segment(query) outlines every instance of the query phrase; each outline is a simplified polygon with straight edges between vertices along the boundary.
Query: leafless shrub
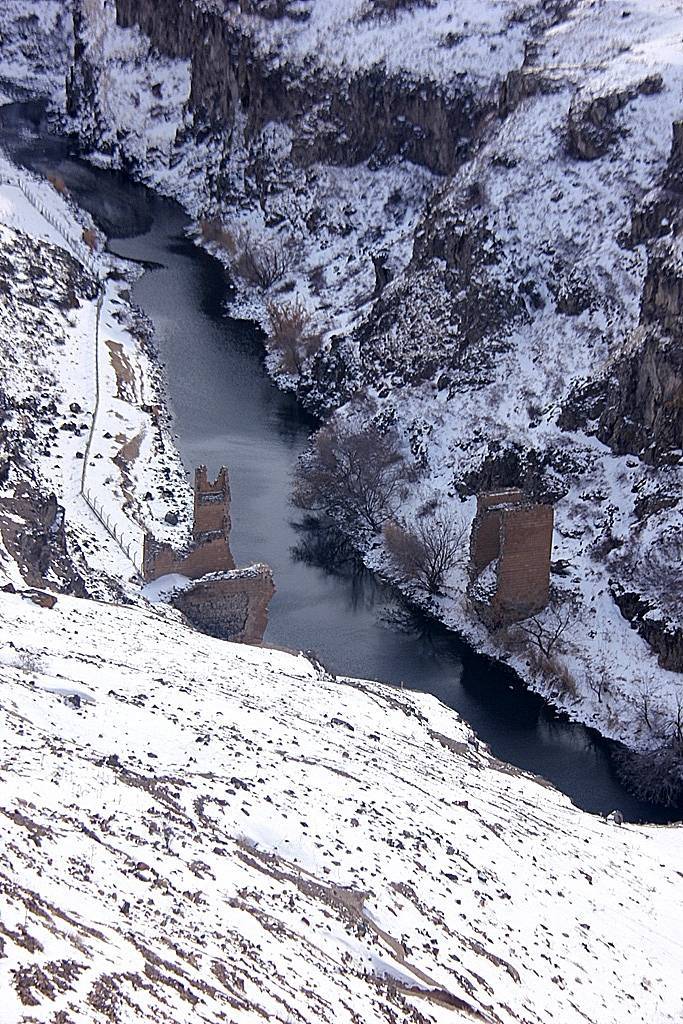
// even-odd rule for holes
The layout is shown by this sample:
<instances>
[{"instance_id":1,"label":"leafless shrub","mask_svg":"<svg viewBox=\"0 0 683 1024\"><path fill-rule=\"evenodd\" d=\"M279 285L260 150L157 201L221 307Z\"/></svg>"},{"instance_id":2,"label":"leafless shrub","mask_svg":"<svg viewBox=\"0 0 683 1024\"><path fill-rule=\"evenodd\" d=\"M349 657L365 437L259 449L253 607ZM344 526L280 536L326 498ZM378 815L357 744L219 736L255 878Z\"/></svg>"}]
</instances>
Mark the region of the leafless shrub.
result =
<instances>
[{"instance_id":1,"label":"leafless shrub","mask_svg":"<svg viewBox=\"0 0 683 1024\"><path fill-rule=\"evenodd\" d=\"M555 655L553 655L546 660L546 669L556 683L561 692L566 695L574 697L578 697L578 686L575 678L568 666Z\"/></svg>"},{"instance_id":2,"label":"leafless shrub","mask_svg":"<svg viewBox=\"0 0 683 1024\"><path fill-rule=\"evenodd\" d=\"M300 460L294 484L293 500L298 507L325 512L351 526L359 526L377 531L385 520L394 514L407 478L407 467L396 432L370 422L359 429L335 420L315 434L310 450Z\"/></svg>"},{"instance_id":3,"label":"leafless shrub","mask_svg":"<svg viewBox=\"0 0 683 1024\"><path fill-rule=\"evenodd\" d=\"M633 700L639 719L651 732L655 730L656 721L662 711L658 704L659 689L653 676L636 680L635 693Z\"/></svg>"},{"instance_id":4,"label":"leafless shrub","mask_svg":"<svg viewBox=\"0 0 683 1024\"><path fill-rule=\"evenodd\" d=\"M554 684L560 693L573 697L578 697L578 684L573 674L567 665L555 653L548 656L535 646L531 646L525 652L528 666L532 674Z\"/></svg>"},{"instance_id":5,"label":"leafless shrub","mask_svg":"<svg viewBox=\"0 0 683 1024\"><path fill-rule=\"evenodd\" d=\"M235 256L237 249L236 234L218 219L212 219L202 219L199 223L199 229L203 239L208 242L212 242L218 245L223 249L231 256Z\"/></svg>"},{"instance_id":6,"label":"leafless shrub","mask_svg":"<svg viewBox=\"0 0 683 1024\"><path fill-rule=\"evenodd\" d=\"M68 195L68 189L62 176L56 173L47 173L47 179L56 191L62 195Z\"/></svg>"},{"instance_id":7,"label":"leafless shrub","mask_svg":"<svg viewBox=\"0 0 683 1024\"><path fill-rule=\"evenodd\" d=\"M249 283L268 288L283 276L287 269L287 254L284 246L280 241L269 242L256 239L248 229L240 228L234 229L217 218L200 220L199 229L203 238L221 247L230 258L234 271Z\"/></svg>"},{"instance_id":8,"label":"leafless shrub","mask_svg":"<svg viewBox=\"0 0 683 1024\"><path fill-rule=\"evenodd\" d=\"M551 605L541 613L517 623L517 628L526 638L528 644L535 648L549 661L555 653L563 650L566 646L567 632L576 614L573 604L569 603L564 606Z\"/></svg>"},{"instance_id":9,"label":"leafless shrub","mask_svg":"<svg viewBox=\"0 0 683 1024\"><path fill-rule=\"evenodd\" d=\"M280 242L266 242L254 240L249 232L242 232L238 242L239 252L235 261L235 270L244 279L265 289L269 287L284 276L287 269L287 261L285 249Z\"/></svg>"},{"instance_id":10,"label":"leafless shrub","mask_svg":"<svg viewBox=\"0 0 683 1024\"><path fill-rule=\"evenodd\" d=\"M676 744L683 750L683 691L678 690L675 695L675 708L671 724L671 731L672 741Z\"/></svg>"},{"instance_id":11,"label":"leafless shrub","mask_svg":"<svg viewBox=\"0 0 683 1024\"><path fill-rule=\"evenodd\" d=\"M604 664L587 673L587 680L588 686L598 699L598 703L602 703L603 695L610 692L610 674Z\"/></svg>"},{"instance_id":12,"label":"leafless shrub","mask_svg":"<svg viewBox=\"0 0 683 1024\"><path fill-rule=\"evenodd\" d=\"M280 361L280 368L285 372L291 374L301 372L303 362L320 349L322 338L321 332L314 329L312 314L301 299L297 298L294 302L288 303L269 302L267 308L270 325L270 333L267 343L268 350L278 354Z\"/></svg>"},{"instance_id":13,"label":"leafless shrub","mask_svg":"<svg viewBox=\"0 0 683 1024\"><path fill-rule=\"evenodd\" d=\"M467 527L461 519L450 519L443 516L430 515L419 518L410 525L393 520L386 521L383 528L385 542L394 562L406 579L415 580L433 594L440 594L447 574L464 559Z\"/></svg>"}]
</instances>

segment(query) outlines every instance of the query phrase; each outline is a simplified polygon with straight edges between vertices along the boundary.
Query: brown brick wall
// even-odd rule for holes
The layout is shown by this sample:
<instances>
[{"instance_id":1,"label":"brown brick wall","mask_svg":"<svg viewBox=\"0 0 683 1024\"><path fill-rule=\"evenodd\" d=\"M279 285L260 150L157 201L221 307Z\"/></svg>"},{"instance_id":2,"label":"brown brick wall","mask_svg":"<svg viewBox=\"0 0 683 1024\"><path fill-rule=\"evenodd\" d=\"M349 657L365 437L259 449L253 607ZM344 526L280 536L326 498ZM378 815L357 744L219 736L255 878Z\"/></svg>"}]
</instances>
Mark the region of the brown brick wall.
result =
<instances>
[{"instance_id":1,"label":"brown brick wall","mask_svg":"<svg viewBox=\"0 0 683 1024\"><path fill-rule=\"evenodd\" d=\"M500 539L503 509L521 503L524 499L523 491L516 489L502 489L498 491L482 493L477 496L477 510L470 536L470 576L474 578L494 559L500 555Z\"/></svg>"},{"instance_id":2,"label":"brown brick wall","mask_svg":"<svg viewBox=\"0 0 683 1024\"><path fill-rule=\"evenodd\" d=\"M198 579L210 573L227 571L235 569L235 563L229 546L230 522L230 494L227 470L222 466L214 482L208 480L206 466L199 466L195 472L193 536L193 543L187 550L178 552L170 544L158 542L149 534L144 537L143 560L143 578L148 581L170 573L178 573L193 579Z\"/></svg>"},{"instance_id":3,"label":"brown brick wall","mask_svg":"<svg viewBox=\"0 0 683 1024\"><path fill-rule=\"evenodd\" d=\"M500 510L494 508L478 512L473 522L470 537L470 576L476 576L494 559L498 557L500 548L500 527L501 519Z\"/></svg>"},{"instance_id":4,"label":"brown brick wall","mask_svg":"<svg viewBox=\"0 0 683 1024\"><path fill-rule=\"evenodd\" d=\"M223 576L201 580L194 586L175 595L172 603L183 612L192 624L207 634L230 641L257 644L261 643L268 622L268 605L275 591L270 567L263 565L258 565Z\"/></svg>"},{"instance_id":5,"label":"brown brick wall","mask_svg":"<svg viewBox=\"0 0 683 1024\"><path fill-rule=\"evenodd\" d=\"M212 482L208 480L206 466L199 466L195 471L193 537L198 538L207 533L222 533L227 537L231 530L230 515L230 492L227 471L225 467L220 468L216 480Z\"/></svg>"},{"instance_id":6,"label":"brown brick wall","mask_svg":"<svg viewBox=\"0 0 683 1024\"><path fill-rule=\"evenodd\" d=\"M498 565L498 581L495 603L508 617L517 614L520 619L541 609L547 604L549 596L550 570L554 514L551 505L527 505L505 509L502 513L501 528L501 549Z\"/></svg>"},{"instance_id":7,"label":"brown brick wall","mask_svg":"<svg viewBox=\"0 0 683 1024\"><path fill-rule=\"evenodd\" d=\"M212 572L234 570L235 564L227 539L222 536L200 542L186 552L177 552L170 544L157 542L151 535L147 534L144 539L143 558L143 578L147 581L153 580L170 573L177 573L192 579L198 579Z\"/></svg>"},{"instance_id":8,"label":"brown brick wall","mask_svg":"<svg viewBox=\"0 0 683 1024\"><path fill-rule=\"evenodd\" d=\"M543 608L549 600L550 572L554 514L551 506L537 504L525 499L522 491L514 488L479 495L477 512L472 525L470 540L470 576L472 581L470 594L482 618L491 624L510 622L527 617ZM485 601L477 593L474 583L482 571L493 559L498 559L495 595Z\"/></svg>"}]
</instances>

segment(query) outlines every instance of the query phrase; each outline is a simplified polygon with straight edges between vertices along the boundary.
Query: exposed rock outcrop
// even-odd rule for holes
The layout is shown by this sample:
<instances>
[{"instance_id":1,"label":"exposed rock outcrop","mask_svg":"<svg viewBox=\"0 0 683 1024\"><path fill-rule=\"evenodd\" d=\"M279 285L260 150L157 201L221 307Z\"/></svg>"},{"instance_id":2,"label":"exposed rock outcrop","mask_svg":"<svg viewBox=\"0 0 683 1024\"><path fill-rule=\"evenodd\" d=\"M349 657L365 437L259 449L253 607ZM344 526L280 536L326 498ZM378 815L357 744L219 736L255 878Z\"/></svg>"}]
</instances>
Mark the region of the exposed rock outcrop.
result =
<instances>
[{"instance_id":1,"label":"exposed rock outcrop","mask_svg":"<svg viewBox=\"0 0 683 1024\"><path fill-rule=\"evenodd\" d=\"M121 28L139 27L157 52L170 58L191 60L191 81L187 109L192 124L189 130L200 140L213 133L216 145L224 148L226 157L233 141L255 142L270 122L285 123L291 131L291 160L302 168L317 162L352 164L371 158L383 161L396 154L441 174L452 173L463 159L481 118L494 109L493 101L480 96L466 81L448 90L431 80L388 74L381 66L353 73L341 81L320 67L295 66L260 48L244 20L190 0L116 0L116 18ZM75 18L76 64L68 83L68 109L72 114L90 102L98 109L98 68L89 62L83 31L84 15L78 11ZM275 16L291 15L283 4ZM258 16L274 16L259 6ZM120 153L125 156L125 139L120 138ZM91 142L96 145L96 130Z\"/></svg>"},{"instance_id":2,"label":"exposed rock outcrop","mask_svg":"<svg viewBox=\"0 0 683 1024\"><path fill-rule=\"evenodd\" d=\"M656 606L641 595L625 587L613 580L610 589L613 597L623 615L658 654L659 663L662 667L678 672L683 672L683 628L668 619Z\"/></svg>"},{"instance_id":3,"label":"exposed rock outcrop","mask_svg":"<svg viewBox=\"0 0 683 1024\"><path fill-rule=\"evenodd\" d=\"M662 77L657 73L645 77L639 82L625 89L615 89L598 96L586 95L579 90L571 104L568 120L568 148L571 155L581 160L593 160L605 155L619 134L614 115L639 95L651 95L661 91L663 87Z\"/></svg>"},{"instance_id":4,"label":"exposed rock outcrop","mask_svg":"<svg viewBox=\"0 0 683 1024\"><path fill-rule=\"evenodd\" d=\"M4 545L14 558L28 584L35 587L45 587L81 597L87 596L85 585L74 566L68 550L65 532L64 508L59 505L54 494L42 494L26 482L16 486L13 496L0 496L0 532Z\"/></svg>"}]
</instances>

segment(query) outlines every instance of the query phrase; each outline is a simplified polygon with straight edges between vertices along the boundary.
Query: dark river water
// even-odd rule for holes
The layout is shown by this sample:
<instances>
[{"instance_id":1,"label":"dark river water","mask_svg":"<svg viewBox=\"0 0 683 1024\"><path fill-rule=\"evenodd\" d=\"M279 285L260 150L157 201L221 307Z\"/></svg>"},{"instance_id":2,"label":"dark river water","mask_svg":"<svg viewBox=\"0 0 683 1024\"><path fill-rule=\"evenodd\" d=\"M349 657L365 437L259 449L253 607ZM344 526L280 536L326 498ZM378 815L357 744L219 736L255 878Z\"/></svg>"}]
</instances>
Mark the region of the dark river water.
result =
<instances>
[{"instance_id":1,"label":"dark river water","mask_svg":"<svg viewBox=\"0 0 683 1024\"><path fill-rule=\"evenodd\" d=\"M459 712L499 758L549 779L583 809L606 813L618 807L629 820L663 821L682 817L634 799L620 785L611 766L611 746L591 731L556 716L540 699L526 690L512 672L477 655L451 633L408 608L385 586L350 560L334 570L320 564L314 537L296 525L301 515L289 504L293 467L315 424L266 378L258 333L249 325L226 319L224 308L229 286L220 265L185 239L188 218L176 204L160 198L122 174L95 169L72 155L68 141L47 134L39 106L22 104L0 110L0 143L22 162L40 172L55 171L63 177L75 199L92 214L111 239L111 250L125 257L155 263L133 287L133 297L154 323L161 360L165 364L177 442L188 472L202 462L213 472L223 463L229 467L232 495L232 548L239 565L262 560L272 565L276 586L265 642L313 651L335 672L383 680L432 694Z\"/></svg>"}]
</instances>

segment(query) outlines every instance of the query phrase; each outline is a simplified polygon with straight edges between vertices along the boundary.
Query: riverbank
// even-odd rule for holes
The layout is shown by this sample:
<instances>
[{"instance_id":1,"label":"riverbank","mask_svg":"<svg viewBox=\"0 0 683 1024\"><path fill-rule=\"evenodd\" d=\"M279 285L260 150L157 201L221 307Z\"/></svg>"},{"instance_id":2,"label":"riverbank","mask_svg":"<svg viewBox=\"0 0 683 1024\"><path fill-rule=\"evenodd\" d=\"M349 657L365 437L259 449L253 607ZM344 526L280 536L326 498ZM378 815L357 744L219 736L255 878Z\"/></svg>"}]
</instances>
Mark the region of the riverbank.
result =
<instances>
[{"instance_id":1,"label":"riverbank","mask_svg":"<svg viewBox=\"0 0 683 1024\"><path fill-rule=\"evenodd\" d=\"M4 582L22 586L26 581L17 571L17 557L34 585L61 584L100 598L139 601L143 524L165 539L172 535L165 517L172 511L189 532L192 500L179 456L170 438L169 419L164 407L162 375L156 363L149 321L130 302L130 287L139 271L102 251L103 237L87 213L75 204L59 174L50 182L3 158L0 167L0 223L3 236L3 288L7 313L2 328L3 425L5 450L9 456L3 475ZM44 504L55 500L59 519L44 523L44 539L29 547L24 539L29 521L21 523L22 511L34 522ZM64 562L68 552L73 572L54 575L56 561ZM25 491L24 504L15 496Z\"/></svg>"},{"instance_id":2,"label":"riverbank","mask_svg":"<svg viewBox=\"0 0 683 1024\"><path fill-rule=\"evenodd\" d=\"M511 668L530 691L540 696L554 711L624 746L624 755L619 757L620 768L629 785L652 797L666 793L665 800L680 803L681 783L676 781L679 769L674 750L683 693L681 674L663 669L648 644L624 619L611 594L611 579L593 558L577 558L576 535L564 520L565 509L560 506L553 553L554 560L564 565L563 576L553 575L553 588L574 608L549 666L517 628L492 632L480 621L469 600L466 555L449 572L441 596L434 596L401 576L379 533L373 536L365 530L344 533L365 566L402 595L415 608L435 619L482 655ZM266 338L265 365L275 384L289 393L297 391L294 379L282 373L278 356L267 350L269 294L234 275L234 261L223 248L198 229L193 240L221 262L234 289L227 304L228 314L255 317L259 338ZM402 512L409 520L412 511L435 501L469 528L477 504L474 498L447 503L437 497L432 477L415 484ZM341 409L341 422L358 422L358 408ZM621 474L633 460L621 459ZM546 615L536 616L544 629ZM619 638L618 650L614 649L615 637Z\"/></svg>"}]
</instances>

